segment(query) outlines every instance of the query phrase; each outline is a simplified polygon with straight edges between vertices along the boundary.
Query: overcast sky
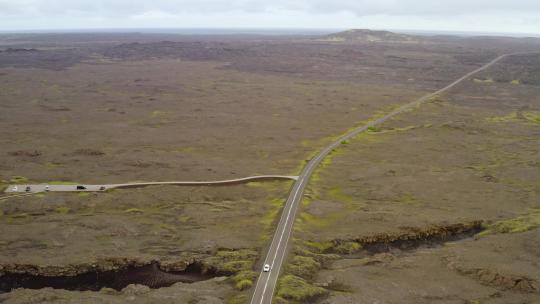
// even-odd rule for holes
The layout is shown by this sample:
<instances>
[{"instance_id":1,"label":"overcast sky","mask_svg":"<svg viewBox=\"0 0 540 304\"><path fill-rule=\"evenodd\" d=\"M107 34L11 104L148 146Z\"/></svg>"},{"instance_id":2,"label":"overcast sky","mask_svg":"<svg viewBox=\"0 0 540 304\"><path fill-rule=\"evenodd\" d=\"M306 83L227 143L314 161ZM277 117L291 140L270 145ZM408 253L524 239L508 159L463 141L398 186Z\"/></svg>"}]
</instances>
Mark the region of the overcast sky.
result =
<instances>
[{"instance_id":1,"label":"overcast sky","mask_svg":"<svg viewBox=\"0 0 540 304\"><path fill-rule=\"evenodd\" d=\"M195 1L179 0L0 0L0 31L54 29L143 28L357 28L452 31L493 32L504 33L528 33L540 35L540 0L199 0Z\"/></svg>"}]
</instances>

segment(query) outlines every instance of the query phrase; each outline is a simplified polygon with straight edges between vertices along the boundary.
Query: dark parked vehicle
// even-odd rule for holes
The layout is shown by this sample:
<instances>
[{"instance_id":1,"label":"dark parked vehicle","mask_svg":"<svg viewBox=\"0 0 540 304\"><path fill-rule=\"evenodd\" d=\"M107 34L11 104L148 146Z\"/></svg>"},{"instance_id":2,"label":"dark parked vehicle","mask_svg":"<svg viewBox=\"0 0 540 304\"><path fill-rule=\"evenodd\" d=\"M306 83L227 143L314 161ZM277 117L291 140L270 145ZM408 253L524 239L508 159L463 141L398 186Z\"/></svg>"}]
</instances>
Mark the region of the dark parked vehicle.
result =
<instances>
[{"instance_id":1,"label":"dark parked vehicle","mask_svg":"<svg viewBox=\"0 0 540 304\"><path fill-rule=\"evenodd\" d=\"M25 189L26 192L30 192L31 191L31 187L29 186L28 185Z\"/></svg>"},{"instance_id":2,"label":"dark parked vehicle","mask_svg":"<svg viewBox=\"0 0 540 304\"><path fill-rule=\"evenodd\" d=\"M79 185L75 188L78 190L86 190L87 188L85 186Z\"/></svg>"}]
</instances>

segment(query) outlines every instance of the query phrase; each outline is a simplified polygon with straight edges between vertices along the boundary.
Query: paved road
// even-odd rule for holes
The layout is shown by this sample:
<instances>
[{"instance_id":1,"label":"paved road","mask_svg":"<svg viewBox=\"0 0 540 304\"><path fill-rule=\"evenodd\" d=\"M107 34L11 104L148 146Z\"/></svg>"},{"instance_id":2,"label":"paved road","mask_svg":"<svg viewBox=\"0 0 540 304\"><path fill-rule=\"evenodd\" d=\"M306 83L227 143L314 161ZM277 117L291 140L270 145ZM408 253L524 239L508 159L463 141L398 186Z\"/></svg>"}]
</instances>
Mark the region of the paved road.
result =
<instances>
[{"instance_id":1,"label":"paved road","mask_svg":"<svg viewBox=\"0 0 540 304\"><path fill-rule=\"evenodd\" d=\"M29 184L9 185L5 191L7 193L36 193L48 191L53 192L87 192L106 191L111 189L126 188L134 188L158 185L196 186L208 186L227 185L238 184L256 181L269 180L297 180L298 176L265 175L234 179L215 181L181 181L159 182L130 183L120 184L113 184L91 185L84 184L62 185L34 184ZM26 187L30 187L28 192Z\"/></svg>"},{"instance_id":2,"label":"paved road","mask_svg":"<svg viewBox=\"0 0 540 304\"><path fill-rule=\"evenodd\" d=\"M525 53L514 53L500 56L483 66L467 74L445 87L435 92L422 97L410 103L404 105L384 116L363 126L354 129L325 148L314 158L310 160L304 168L294 185L285 205L278 225L275 232L270 246L265 257L264 264L268 264L272 267L270 272L260 272L255 289L254 288L251 304L268 304L272 303L272 299L282 265L287 255L289 238L290 238L298 207L301 201L306 186L314 170L329 153L340 145L344 141L352 138L360 133L365 132L368 128L382 123L396 115L421 104L427 101L433 97L446 91L452 88L464 80L481 71L486 69L507 56Z\"/></svg>"}]
</instances>

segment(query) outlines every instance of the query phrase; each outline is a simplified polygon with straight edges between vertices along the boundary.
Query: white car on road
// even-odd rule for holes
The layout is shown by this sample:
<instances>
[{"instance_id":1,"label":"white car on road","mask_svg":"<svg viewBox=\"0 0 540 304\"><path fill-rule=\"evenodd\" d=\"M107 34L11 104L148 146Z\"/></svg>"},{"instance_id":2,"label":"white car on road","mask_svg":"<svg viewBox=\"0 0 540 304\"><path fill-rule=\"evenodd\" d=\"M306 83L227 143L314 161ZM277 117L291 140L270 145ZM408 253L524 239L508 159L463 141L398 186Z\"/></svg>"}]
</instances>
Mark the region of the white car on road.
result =
<instances>
[{"instance_id":1,"label":"white car on road","mask_svg":"<svg viewBox=\"0 0 540 304\"><path fill-rule=\"evenodd\" d=\"M269 264L265 264L263 268L264 273L265 272L269 272L271 268Z\"/></svg>"}]
</instances>

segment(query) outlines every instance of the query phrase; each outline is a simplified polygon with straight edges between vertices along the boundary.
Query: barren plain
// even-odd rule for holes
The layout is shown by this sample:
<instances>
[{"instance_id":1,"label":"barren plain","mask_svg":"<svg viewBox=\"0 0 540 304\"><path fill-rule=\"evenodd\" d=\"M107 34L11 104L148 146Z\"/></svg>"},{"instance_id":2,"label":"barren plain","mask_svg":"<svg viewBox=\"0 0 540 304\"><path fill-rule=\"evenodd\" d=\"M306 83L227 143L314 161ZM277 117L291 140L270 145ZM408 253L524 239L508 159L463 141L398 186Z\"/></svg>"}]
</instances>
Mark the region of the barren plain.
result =
<instances>
[{"instance_id":1,"label":"barren plain","mask_svg":"<svg viewBox=\"0 0 540 304\"><path fill-rule=\"evenodd\" d=\"M216 180L262 174L298 174L304 163L331 140L351 129L446 85L504 53L527 52L510 57L426 103L344 143L327 158L311 180L295 225L294 243L276 293L275 303L535 303L540 301L540 167L540 53L540 41L534 38L414 36L357 31L322 36L191 36L155 34L0 34L0 189L14 183L120 183L133 181ZM292 182L277 181L214 187L161 186L96 193L47 193L0 200L0 303L248 303L252 287Z\"/></svg>"}]
</instances>

